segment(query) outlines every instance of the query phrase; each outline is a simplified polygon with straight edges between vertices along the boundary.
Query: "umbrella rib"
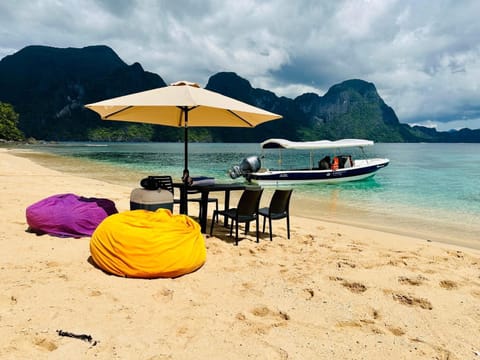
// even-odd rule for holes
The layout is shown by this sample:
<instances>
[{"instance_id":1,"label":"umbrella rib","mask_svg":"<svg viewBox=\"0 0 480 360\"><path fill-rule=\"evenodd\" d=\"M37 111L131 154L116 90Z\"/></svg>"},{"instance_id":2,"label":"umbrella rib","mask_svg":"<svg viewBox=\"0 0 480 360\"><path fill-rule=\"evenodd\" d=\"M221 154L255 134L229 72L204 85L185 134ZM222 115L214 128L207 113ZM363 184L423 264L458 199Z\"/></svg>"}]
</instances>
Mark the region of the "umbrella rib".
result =
<instances>
[{"instance_id":1,"label":"umbrella rib","mask_svg":"<svg viewBox=\"0 0 480 360\"><path fill-rule=\"evenodd\" d=\"M131 105L126 107L109 114L105 116L104 115L104 119L108 119L109 117L114 116L120 113L133 107L133 105L132 107Z\"/></svg>"},{"instance_id":2,"label":"umbrella rib","mask_svg":"<svg viewBox=\"0 0 480 360\"><path fill-rule=\"evenodd\" d=\"M254 127L254 125L236 113L234 111L227 109L227 111L242 121L247 124L251 127Z\"/></svg>"},{"instance_id":3,"label":"umbrella rib","mask_svg":"<svg viewBox=\"0 0 480 360\"><path fill-rule=\"evenodd\" d=\"M182 112L180 114L179 120L177 126L177 127L181 127L181 125L184 112L185 114L194 109L198 107L198 105L195 106L190 107L186 106L178 106L176 107L182 110ZM188 126L187 122L185 125Z\"/></svg>"}]
</instances>

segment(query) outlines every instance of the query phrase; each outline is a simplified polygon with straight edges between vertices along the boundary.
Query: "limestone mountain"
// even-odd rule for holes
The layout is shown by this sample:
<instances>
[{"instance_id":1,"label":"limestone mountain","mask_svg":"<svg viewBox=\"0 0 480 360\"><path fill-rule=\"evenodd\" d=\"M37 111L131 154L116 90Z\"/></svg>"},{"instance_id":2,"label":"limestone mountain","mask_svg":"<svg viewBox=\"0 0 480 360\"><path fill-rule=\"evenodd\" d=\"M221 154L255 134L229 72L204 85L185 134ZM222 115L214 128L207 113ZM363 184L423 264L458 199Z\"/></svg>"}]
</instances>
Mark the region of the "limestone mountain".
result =
<instances>
[{"instance_id":1,"label":"limestone mountain","mask_svg":"<svg viewBox=\"0 0 480 360\"><path fill-rule=\"evenodd\" d=\"M109 121L101 121L97 114L83 107L84 104L167 85L159 75L144 71L139 63L128 65L108 46L90 46L83 48L57 48L42 46L30 46L0 60L0 102L12 104L19 115L19 127L27 137L48 140L181 141L183 134L181 129L150 125ZM352 138L365 138L380 142L427 141L457 142L461 141L480 142L480 130L465 129L457 132L438 132L434 130L400 123L393 109L385 103L378 93L374 84L358 79L348 80L332 86L324 96L312 93L303 94L293 99L279 97L270 91L251 87L249 81L232 72L220 72L210 77L206 88L282 115L283 119L265 123L253 129L240 128L233 131L229 128L191 128L189 141L244 142L259 142L272 137L278 137L293 140L306 140Z\"/></svg>"},{"instance_id":2,"label":"limestone mountain","mask_svg":"<svg viewBox=\"0 0 480 360\"><path fill-rule=\"evenodd\" d=\"M165 86L165 82L157 75L143 70L140 64L127 65L107 46L91 46L79 49L75 48L62 49L42 46L29 46L14 54L0 60L0 101L12 104L20 116L20 128L27 137L50 140L86 140L90 130L100 126L116 126L106 122L100 123L98 116L85 109L83 105L90 102L139 91Z\"/></svg>"},{"instance_id":3,"label":"limestone mountain","mask_svg":"<svg viewBox=\"0 0 480 360\"><path fill-rule=\"evenodd\" d=\"M407 124L401 124L393 109L385 103L378 93L374 84L358 79L348 80L332 86L323 97L313 93L307 93L299 96L293 100L285 97L277 97L273 92L253 88L248 81L233 73L224 72L212 76L207 84L207 88L283 115L283 119L279 121L268 122L259 126L254 134L249 133L247 128L234 132L251 141L262 141L270 137L278 137L300 141L324 139L334 140L344 138L363 138L381 142L480 142L480 130L463 129L459 131L447 132L438 132L434 129L418 126L412 127ZM220 138L227 139L234 135L225 131L220 133Z\"/></svg>"},{"instance_id":4,"label":"limestone mountain","mask_svg":"<svg viewBox=\"0 0 480 360\"><path fill-rule=\"evenodd\" d=\"M348 80L331 87L323 97L313 94L305 94L295 99L296 104L305 116L305 127L310 130L310 138L342 138L345 133L354 138L374 139L378 141L404 141L399 131L400 123L393 109L386 104L378 94L374 84L360 80Z\"/></svg>"}]
</instances>

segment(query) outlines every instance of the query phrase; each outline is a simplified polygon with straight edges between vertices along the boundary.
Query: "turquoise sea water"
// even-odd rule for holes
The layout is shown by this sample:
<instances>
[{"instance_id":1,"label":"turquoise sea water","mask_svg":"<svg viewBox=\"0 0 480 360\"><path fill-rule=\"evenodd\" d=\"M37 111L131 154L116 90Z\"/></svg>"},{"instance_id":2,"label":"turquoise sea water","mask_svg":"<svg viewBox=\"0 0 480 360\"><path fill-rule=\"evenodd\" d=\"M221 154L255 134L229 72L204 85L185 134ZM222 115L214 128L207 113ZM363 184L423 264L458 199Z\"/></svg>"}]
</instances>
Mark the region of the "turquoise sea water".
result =
<instances>
[{"instance_id":1,"label":"turquoise sea water","mask_svg":"<svg viewBox=\"0 0 480 360\"><path fill-rule=\"evenodd\" d=\"M295 209L300 215L309 216L313 213L321 213L321 218L343 222L361 223L376 228L386 229L393 228L397 231L419 235L425 238L452 241L461 244L475 242L480 244L480 144L403 144L377 144L366 151L370 157L385 157L390 159L390 165L380 171L372 178L363 181L332 185L318 184L295 186ZM55 144L27 146L28 150L39 151L89 161L96 164L96 168L115 169L113 177L122 183L122 178L129 179L149 174L170 174L178 180L181 176L184 158L183 143L94 143L59 143ZM217 181L232 181L226 173L230 167L238 164L244 157L261 154L258 144L192 143L189 147L189 168L192 176L202 175L215 177ZM308 166L311 152L289 152L283 151L281 162L285 165L296 163ZM278 167L278 158L276 149L264 159L262 165L266 167ZM314 154L315 164L324 154L319 152Z\"/></svg>"}]
</instances>

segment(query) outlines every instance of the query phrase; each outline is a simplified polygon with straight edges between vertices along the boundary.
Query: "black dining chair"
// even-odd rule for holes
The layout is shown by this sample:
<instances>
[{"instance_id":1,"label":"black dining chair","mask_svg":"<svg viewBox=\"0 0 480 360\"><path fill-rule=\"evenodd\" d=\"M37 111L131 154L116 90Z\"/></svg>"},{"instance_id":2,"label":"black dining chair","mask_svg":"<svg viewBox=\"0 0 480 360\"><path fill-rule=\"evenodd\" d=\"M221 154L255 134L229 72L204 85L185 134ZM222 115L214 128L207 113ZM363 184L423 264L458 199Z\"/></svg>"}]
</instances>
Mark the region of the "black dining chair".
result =
<instances>
[{"instance_id":1,"label":"black dining chair","mask_svg":"<svg viewBox=\"0 0 480 360\"><path fill-rule=\"evenodd\" d=\"M263 232L265 232L265 226L266 220L268 217L269 223L270 241L272 241L272 220L277 220L281 219L286 218L287 226L287 236L290 240L290 230L289 207L290 201L293 190L291 189L277 189L272 196L269 207L262 208L258 210L259 215L263 216Z\"/></svg>"},{"instance_id":2,"label":"black dining chair","mask_svg":"<svg viewBox=\"0 0 480 360\"><path fill-rule=\"evenodd\" d=\"M174 192L172 177L168 175L160 175L158 176L149 176L146 178L142 179L140 183L143 188L150 190L155 190L159 188L164 189L172 193L173 196Z\"/></svg>"},{"instance_id":3,"label":"black dining chair","mask_svg":"<svg viewBox=\"0 0 480 360\"><path fill-rule=\"evenodd\" d=\"M166 190L174 194L174 189L173 184L172 177L168 175L158 175L156 176L149 176L141 180L141 186L147 189L154 189L161 188ZM190 202L197 202L199 205L199 219L201 216L201 209L202 211L201 202L201 198L195 197L197 198L188 198L187 200ZM218 198L208 198L208 203L214 203L217 211L218 209ZM190 189L186 191L189 194L197 194L201 192L198 190ZM180 199L174 198L173 201L174 204L180 204Z\"/></svg>"},{"instance_id":4,"label":"black dining chair","mask_svg":"<svg viewBox=\"0 0 480 360\"><path fill-rule=\"evenodd\" d=\"M196 197L192 198L188 197L188 202L193 202L198 203L199 209L199 213L198 217L201 218L202 216L202 210L201 201L201 197ZM215 205L215 210L219 211L218 210L218 199L216 198L208 197L207 202L210 203L214 203ZM198 194L201 192L197 190L187 190L187 192L189 195L194 194Z\"/></svg>"},{"instance_id":5,"label":"black dining chair","mask_svg":"<svg viewBox=\"0 0 480 360\"><path fill-rule=\"evenodd\" d=\"M202 214L201 215L202 210L201 201L201 197L197 197L193 198L188 197L187 200L189 202L194 202L198 203L199 207L199 213L198 217L201 218ZM207 203L214 203L215 205L215 209L218 210L218 199L209 197L207 201L209 202ZM187 190L188 195L194 194L198 194L201 192L198 190L191 189ZM174 200L174 204L180 204L180 199L175 198Z\"/></svg>"},{"instance_id":6,"label":"black dining chair","mask_svg":"<svg viewBox=\"0 0 480 360\"><path fill-rule=\"evenodd\" d=\"M218 220L218 216L221 215L231 220L230 229L230 236L232 236L233 226L235 223L235 245L238 245L238 229L239 223L245 223L245 234L247 234L249 230L249 225L251 221L256 220L256 242L259 243L259 224L258 211L260 200L263 191L260 187L259 189L248 189L244 190L238 203L237 207L219 211L214 209L210 230L210 234L212 236L214 224Z\"/></svg>"}]
</instances>

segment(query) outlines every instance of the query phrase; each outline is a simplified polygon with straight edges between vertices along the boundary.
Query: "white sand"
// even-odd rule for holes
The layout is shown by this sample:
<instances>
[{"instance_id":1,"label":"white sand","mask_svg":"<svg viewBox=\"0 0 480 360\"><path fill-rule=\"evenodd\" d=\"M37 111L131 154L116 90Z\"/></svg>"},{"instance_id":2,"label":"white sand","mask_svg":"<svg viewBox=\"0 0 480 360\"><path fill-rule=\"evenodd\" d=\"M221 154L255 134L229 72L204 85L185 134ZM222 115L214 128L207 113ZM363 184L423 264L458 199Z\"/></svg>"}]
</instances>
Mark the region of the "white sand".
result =
<instances>
[{"instance_id":1,"label":"white sand","mask_svg":"<svg viewBox=\"0 0 480 360\"><path fill-rule=\"evenodd\" d=\"M105 197L114 201L120 211L128 210L131 188L66 174L42 167L24 158L14 156L4 149L0 149L0 198L2 291L0 297L0 359L340 359L480 359L480 251L350 226L292 216L292 238L287 241L285 221L274 222L274 240L270 242L266 233L257 244L252 233L235 248L224 229L216 226L215 237L206 237L207 261L197 272L175 279L127 279L107 275L89 263L89 237L78 239L35 235L26 232L25 208L29 205L51 195L69 192L89 197ZM92 342L57 335L57 330L90 335Z\"/></svg>"}]
</instances>

